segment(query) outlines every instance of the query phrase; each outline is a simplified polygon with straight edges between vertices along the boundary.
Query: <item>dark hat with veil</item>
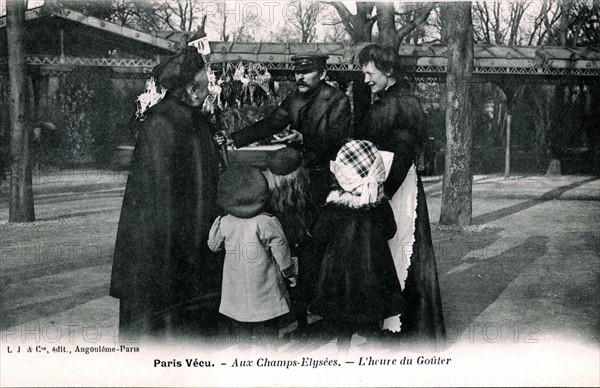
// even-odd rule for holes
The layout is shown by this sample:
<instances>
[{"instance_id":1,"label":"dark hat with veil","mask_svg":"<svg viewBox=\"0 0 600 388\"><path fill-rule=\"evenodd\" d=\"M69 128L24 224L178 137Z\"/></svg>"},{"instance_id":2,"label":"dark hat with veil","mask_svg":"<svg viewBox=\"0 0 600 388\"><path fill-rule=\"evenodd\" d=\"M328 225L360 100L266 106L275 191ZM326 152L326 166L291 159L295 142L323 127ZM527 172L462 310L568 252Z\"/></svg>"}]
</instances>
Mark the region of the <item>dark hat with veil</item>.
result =
<instances>
[{"instance_id":1,"label":"dark hat with veil","mask_svg":"<svg viewBox=\"0 0 600 388\"><path fill-rule=\"evenodd\" d=\"M188 46L176 54L166 58L152 70L152 74L160 85L167 89L176 89L185 85L192 80L198 71L204 68L205 62L202 56L195 47Z\"/></svg>"}]
</instances>

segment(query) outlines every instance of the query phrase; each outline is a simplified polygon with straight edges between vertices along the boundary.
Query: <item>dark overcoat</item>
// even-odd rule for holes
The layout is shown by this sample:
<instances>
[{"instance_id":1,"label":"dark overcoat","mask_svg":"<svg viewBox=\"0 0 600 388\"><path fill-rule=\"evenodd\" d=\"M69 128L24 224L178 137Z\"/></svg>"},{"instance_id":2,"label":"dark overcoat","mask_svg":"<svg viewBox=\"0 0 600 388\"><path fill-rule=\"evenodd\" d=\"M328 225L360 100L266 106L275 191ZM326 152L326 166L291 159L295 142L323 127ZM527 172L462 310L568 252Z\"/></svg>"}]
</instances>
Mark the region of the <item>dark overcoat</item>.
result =
<instances>
[{"instance_id":1,"label":"dark overcoat","mask_svg":"<svg viewBox=\"0 0 600 388\"><path fill-rule=\"evenodd\" d=\"M311 193L316 204L320 205L324 203L325 197L329 191L330 178L329 167L329 161L335 159L336 153L350 135L352 115L349 98L341 91L322 81L319 85L305 93L297 90L289 94L273 112L263 119L241 130L232 133L232 138L236 147L242 147L269 137L285 129L288 125L303 135L303 143L300 149L311 178Z\"/></svg>"},{"instance_id":2,"label":"dark overcoat","mask_svg":"<svg viewBox=\"0 0 600 388\"><path fill-rule=\"evenodd\" d=\"M186 334L199 334L204 326L214 324L218 312L221 272L221 263L207 247L208 232L217 215L216 200L216 189L218 177L218 156L212 137L213 133L208 122L177 98L168 96L149 110L140 126L124 196L117 235L110 290L110 295L120 299L120 334L168 334L175 332Z\"/></svg>"},{"instance_id":3,"label":"dark overcoat","mask_svg":"<svg viewBox=\"0 0 600 388\"><path fill-rule=\"evenodd\" d=\"M377 203L360 206L349 205L343 201L330 201L331 195L322 210L313 232L317 257L323 257L313 299L309 307L310 311L334 322L359 323L376 322L388 317L401 313L403 308L401 290L387 240L391 239L397 230L393 213L388 201L384 199ZM345 196L352 196L346 192Z\"/></svg>"},{"instance_id":4,"label":"dark overcoat","mask_svg":"<svg viewBox=\"0 0 600 388\"><path fill-rule=\"evenodd\" d=\"M323 81L312 90L304 93L297 90L289 94L273 112L263 119L239 131L233 132L232 137L237 148L241 147L266 138L283 130L289 125L291 129L298 130L304 137L303 154L309 169L315 166L329 166L329 161L334 159L337 152L349 134L352 117L349 98L342 92Z\"/></svg>"},{"instance_id":5,"label":"dark overcoat","mask_svg":"<svg viewBox=\"0 0 600 388\"><path fill-rule=\"evenodd\" d=\"M417 188L417 212L413 252L403 295L407 305L406 310L402 317L402 336L413 341L432 343L445 340L445 330L437 270L431 235L430 225L425 194L420 177L418 177ZM394 158L388 178L384 184L384 189L387 196L391 198L406 178L407 174L415 159L416 149L424 137L427 119L419 101L415 96L395 84L384 91L372 105L361 127L362 133L361 138L371 141L380 150L394 152Z\"/></svg>"}]
</instances>

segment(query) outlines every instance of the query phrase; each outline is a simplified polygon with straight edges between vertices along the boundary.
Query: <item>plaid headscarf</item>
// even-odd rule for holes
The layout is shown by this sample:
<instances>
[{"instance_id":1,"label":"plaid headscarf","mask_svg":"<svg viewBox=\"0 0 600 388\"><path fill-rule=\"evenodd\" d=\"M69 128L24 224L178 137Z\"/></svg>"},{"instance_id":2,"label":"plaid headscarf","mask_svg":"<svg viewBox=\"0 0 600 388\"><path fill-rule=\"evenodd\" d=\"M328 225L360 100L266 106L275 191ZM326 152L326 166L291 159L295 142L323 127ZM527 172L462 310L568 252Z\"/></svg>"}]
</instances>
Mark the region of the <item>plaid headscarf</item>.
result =
<instances>
[{"instance_id":1,"label":"plaid headscarf","mask_svg":"<svg viewBox=\"0 0 600 388\"><path fill-rule=\"evenodd\" d=\"M363 140L352 140L342 146L336 157L336 160L330 162L330 169L343 190L357 196L361 196L360 203L363 204L373 203L377 201L380 187L387 177L386 166L381 154L371 142Z\"/></svg>"}]
</instances>

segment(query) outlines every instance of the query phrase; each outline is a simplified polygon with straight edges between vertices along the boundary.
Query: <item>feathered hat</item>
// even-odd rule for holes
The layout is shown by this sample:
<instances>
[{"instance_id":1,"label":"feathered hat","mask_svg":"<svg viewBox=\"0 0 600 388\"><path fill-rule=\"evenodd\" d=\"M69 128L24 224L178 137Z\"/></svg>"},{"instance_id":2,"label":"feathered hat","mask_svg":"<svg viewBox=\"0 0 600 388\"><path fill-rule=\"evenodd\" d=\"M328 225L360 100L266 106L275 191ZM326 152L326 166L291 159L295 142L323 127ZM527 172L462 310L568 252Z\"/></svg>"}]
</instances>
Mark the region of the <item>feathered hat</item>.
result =
<instances>
[{"instance_id":1,"label":"feathered hat","mask_svg":"<svg viewBox=\"0 0 600 388\"><path fill-rule=\"evenodd\" d=\"M162 61L152 70L152 75L163 88L170 89L176 89L185 85L194 78L198 71L203 69L205 65L204 59L195 47L187 46L178 53L167 58Z\"/></svg>"}]
</instances>

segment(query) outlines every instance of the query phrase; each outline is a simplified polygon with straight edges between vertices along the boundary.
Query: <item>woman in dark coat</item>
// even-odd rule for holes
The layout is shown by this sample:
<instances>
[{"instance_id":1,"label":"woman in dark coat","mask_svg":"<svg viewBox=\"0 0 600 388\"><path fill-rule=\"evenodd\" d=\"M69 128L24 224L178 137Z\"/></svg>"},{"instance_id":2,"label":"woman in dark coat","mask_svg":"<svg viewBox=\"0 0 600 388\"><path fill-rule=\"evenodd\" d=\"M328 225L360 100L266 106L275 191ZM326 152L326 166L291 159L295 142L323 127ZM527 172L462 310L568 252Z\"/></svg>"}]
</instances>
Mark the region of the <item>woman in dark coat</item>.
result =
<instances>
[{"instance_id":1,"label":"woman in dark coat","mask_svg":"<svg viewBox=\"0 0 600 388\"><path fill-rule=\"evenodd\" d=\"M401 337L411 342L434 345L445 341L445 330L437 271L431 235L426 199L422 183L414 165L416 149L423 139L426 128L426 117L417 98L399 84L396 70L398 62L396 53L391 49L383 48L377 45L368 45L359 54L359 60L367 83L378 98L373 103L361 127L364 133L361 137L374 143L377 149L394 153L390 174L384 185L385 194L390 198L399 230L390 244L400 282L403 288L403 296L406 303L406 310L401 316ZM389 321L383 325L394 327Z\"/></svg>"},{"instance_id":2,"label":"woman in dark coat","mask_svg":"<svg viewBox=\"0 0 600 388\"><path fill-rule=\"evenodd\" d=\"M208 232L216 216L216 187L218 179L218 155L212 138L213 132L209 123L200 112L200 108L208 93L208 80L202 57L192 48L188 48L166 60L153 70L159 84L168 90L165 97L145 112L144 120L138 125L137 140L123 202L117 235L110 291L110 295L120 300L119 329L122 342L136 335L150 336L206 334L206 328L215 326L220 295L220 262L207 247Z\"/></svg>"}]
</instances>

